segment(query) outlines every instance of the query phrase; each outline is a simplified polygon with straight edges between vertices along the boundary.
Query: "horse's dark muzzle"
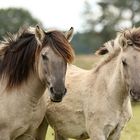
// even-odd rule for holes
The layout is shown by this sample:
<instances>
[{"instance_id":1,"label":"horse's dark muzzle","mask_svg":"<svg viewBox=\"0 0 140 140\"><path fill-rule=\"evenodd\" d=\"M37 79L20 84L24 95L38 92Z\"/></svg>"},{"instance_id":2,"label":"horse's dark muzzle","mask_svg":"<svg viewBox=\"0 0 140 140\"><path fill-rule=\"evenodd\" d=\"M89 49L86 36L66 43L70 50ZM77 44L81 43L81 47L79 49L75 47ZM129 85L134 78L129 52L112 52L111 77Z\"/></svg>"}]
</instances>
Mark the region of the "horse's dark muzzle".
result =
<instances>
[{"instance_id":1,"label":"horse's dark muzzle","mask_svg":"<svg viewBox=\"0 0 140 140\"><path fill-rule=\"evenodd\" d=\"M55 91L55 90L52 86L50 89L51 95L52 93L51 101L56 102L61 102L67 91L67 89L65 87L64 90L61 91L63 92L59 91L60 92Z\"/></svg>"},{"instance_id":2,"label":"horse's dark muzzle","mask_svg":"<svg viewBox=\"0 0 140 140\"><path fill-rule=\"evenodd\" d=\"M140 92L136 92L136 91L131 89L130 92L131 100L134 101L138 101L136 102L140 101Z\"/></svg>"}]
</instances>

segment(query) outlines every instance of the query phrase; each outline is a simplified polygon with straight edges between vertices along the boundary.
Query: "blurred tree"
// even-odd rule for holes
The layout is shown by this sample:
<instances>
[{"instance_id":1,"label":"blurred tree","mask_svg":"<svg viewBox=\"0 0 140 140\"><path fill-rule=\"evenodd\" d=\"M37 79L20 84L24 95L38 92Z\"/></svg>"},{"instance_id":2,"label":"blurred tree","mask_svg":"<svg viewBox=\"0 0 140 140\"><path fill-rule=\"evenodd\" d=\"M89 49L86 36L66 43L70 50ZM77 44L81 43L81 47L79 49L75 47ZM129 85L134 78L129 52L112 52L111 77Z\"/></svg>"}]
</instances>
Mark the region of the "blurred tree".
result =
<instances>
[{"instance_id":1,"label":"blurred tree","mask_svg":"<svg viewBox=\"0 0 140 140\"><path fill-rule=\"evenodd\" d=\"M134 1L126 0L121 0L123 1L117 0L99 0L101 1L97 3L98 11L93 9L89 0L86 0L84 8L85 8L82 14L84 21L85 21L83 25L84 32L80 34L77 34L77 35L80 41L81 39L82 39L83 42L79 41L75 46L77 51L80 52L84 53L86 51L82 49L83 48L87 48L88 52L92 52L94 51L105 42L115 37L117 31L121 29L130 27L135 26L140 26L140 19L139 21L140 13L140 0L132 0ZM80 50L80 46L82 46L83 47Z\"/></svg>"},{"instance_id":2,"label":"blurred tree","mask_svg":"<svg viewBox=\"0 0 140 140\"><path fill-rule=\"evenodd\" d=\"M36 24L41 22L39 21L33 17L32 16L28 11L20 8L16 9L18 8L10 8L6 9L0 9L0 38L1 40L2 36L4 36L6 32L10 32L13 33L18 31L19 27L21 27L23 25L36 25Z\"/></svg>"}]
</instances>

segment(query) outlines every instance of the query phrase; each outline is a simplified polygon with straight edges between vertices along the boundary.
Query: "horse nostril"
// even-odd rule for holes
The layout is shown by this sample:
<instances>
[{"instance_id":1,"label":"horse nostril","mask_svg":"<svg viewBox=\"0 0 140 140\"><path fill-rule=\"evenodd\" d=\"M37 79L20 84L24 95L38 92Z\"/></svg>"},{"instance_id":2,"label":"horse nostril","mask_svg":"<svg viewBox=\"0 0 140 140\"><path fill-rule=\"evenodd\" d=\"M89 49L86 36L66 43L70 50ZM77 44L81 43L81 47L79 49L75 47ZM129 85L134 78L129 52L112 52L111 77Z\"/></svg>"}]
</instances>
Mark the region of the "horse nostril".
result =
<instances>
[{"instance_id":1,"label":"horse nostril","mask_svg":"<svg viewBox=\"0 0 140 140\"><path fill-rule=\"evenodd\" d=\"M50 87L51 94L52 93L54 93L53 87Z\"/></svg>"},{"instance_id":2,"label":"horse nostril","mask_svg":"<svg viewBox=\"0 0 140 140\"><path fill-rule=\"evenodd\" d=\"M130 90L130 94L133 98L135 96L135 92L132 90Z\"/></svg>"},{"instance_id":3,"label":"horse nostril","mask_svg":"<svg viewBox=\"0 0 140 140\"><path fill-rule=\"evenodd\" d=\"M67 89L65 87L64 94L64 96L67 92Z\"/></svg>"}]
</instances>

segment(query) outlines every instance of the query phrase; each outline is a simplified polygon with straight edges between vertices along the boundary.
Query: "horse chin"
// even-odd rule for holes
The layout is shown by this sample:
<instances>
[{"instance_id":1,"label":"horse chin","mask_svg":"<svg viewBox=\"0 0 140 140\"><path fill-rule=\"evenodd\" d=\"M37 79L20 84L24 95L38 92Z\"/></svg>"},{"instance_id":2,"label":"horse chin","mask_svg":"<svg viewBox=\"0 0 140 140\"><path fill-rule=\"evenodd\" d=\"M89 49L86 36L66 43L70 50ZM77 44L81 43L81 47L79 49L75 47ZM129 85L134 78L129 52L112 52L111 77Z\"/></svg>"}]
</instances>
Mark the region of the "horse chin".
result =
<instances>
[{"instance_id":1,"label":"horse chin","mask_svg":"<svg viewBox=\"0 0 140 140\"><path fill-rule=\"evenodd\" d=\"M49 92L50 96L50 100L53 102L57 102L57 103L62 101L63 97L61 98L57 98L50 93Z\"/></svg>"},{"instance_id":2,"label":"horse chin","mask_svg":"<svg viewBox=\"0 0 140 140\"><path fill-rule=\"evenodd\" d=\"M63 100L61 99L58 100L50 98L51 101L57 103L61 102Z\"/></svg>"},{"instance_id":3,"label":"horse chin","mask_svg":"<svg viewBox=\"0 0 140 140\"><path fill-rule=\"evenodd\" d=\"M131 101L134 102L140 102L140 98L138 99L139 98L136 99L131 97Z\"/></svg>"}]
</instances>

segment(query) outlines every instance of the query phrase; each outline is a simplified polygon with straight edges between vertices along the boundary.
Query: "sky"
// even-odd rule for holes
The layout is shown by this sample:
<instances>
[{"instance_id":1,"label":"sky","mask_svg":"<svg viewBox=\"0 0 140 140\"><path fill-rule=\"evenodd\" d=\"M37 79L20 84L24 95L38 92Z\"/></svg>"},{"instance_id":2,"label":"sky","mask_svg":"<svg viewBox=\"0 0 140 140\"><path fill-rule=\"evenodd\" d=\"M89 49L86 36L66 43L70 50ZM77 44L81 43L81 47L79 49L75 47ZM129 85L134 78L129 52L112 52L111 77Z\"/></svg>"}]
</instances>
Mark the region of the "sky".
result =
<instances>
[{"instance_id":1,"label":"sky","mask_svg":"<svg viewBox=\"0 0 140 140\"><path fill-rule=\"evenodd\" d=\"M33 16L41 21L45 27L46 28L55 28L63 30L68 30L71 26L74 27L75 30L78 31L82 30L83 26L82 27L83 20L81 15L84 8L84 1L86 0L0 0L0 8L6 8L11 7L24 8L29 11L32 15ZM96 0L89 0L93 2L91 3L94 5Z\"/></svg>"}]
</instances>

